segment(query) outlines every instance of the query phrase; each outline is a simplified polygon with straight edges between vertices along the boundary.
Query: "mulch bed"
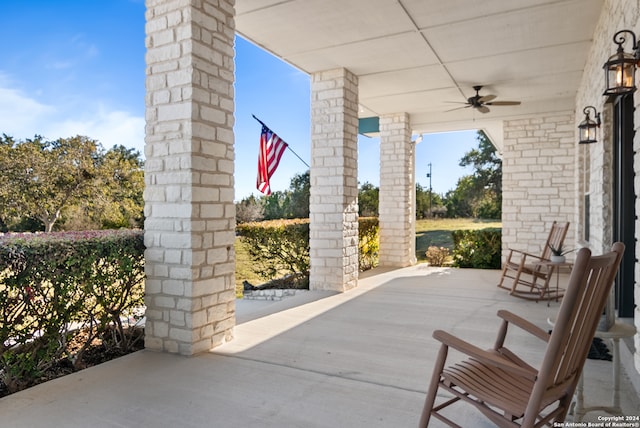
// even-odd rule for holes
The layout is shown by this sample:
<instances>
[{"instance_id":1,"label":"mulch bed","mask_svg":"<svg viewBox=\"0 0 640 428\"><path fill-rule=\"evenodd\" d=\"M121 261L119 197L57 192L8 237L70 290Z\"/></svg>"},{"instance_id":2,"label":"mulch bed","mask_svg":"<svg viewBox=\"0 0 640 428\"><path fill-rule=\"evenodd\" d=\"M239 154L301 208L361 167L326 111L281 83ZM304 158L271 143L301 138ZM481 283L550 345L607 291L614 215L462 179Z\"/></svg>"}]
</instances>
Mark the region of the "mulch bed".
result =
<instances>
[{"instance_id":1,"label":"mulch bed","mask_svg":"<svg viewBox=\"0 0 640 428\"><path fill-rule=\"evenodd\" d=\"M97 365L142 349L144 349L144 329L137 328L129 330L127 334L134 335L129 337L133 344L131 348L127 350L123 350L97 339L93 341L89 348L86 349L77 368L72 363L68 358L64 358L57 361L37 379L30 379L16 387L17 390L11 391L0 375L0 398L45 382ZM82 345L86 339L86 333L79 331L69 343L67 348L68 352L73 353L77 351Z\"/></svg>"}]
</instances>

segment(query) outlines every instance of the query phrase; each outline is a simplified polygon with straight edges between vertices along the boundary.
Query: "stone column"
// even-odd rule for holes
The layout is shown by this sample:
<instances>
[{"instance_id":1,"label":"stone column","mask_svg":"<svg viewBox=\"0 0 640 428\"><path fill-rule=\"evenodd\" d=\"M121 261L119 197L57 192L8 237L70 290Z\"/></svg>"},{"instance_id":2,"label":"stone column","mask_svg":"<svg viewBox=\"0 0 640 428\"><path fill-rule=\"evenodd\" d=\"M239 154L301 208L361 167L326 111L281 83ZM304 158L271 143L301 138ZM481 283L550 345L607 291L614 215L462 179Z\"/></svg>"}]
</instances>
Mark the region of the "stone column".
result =
<instances>
[{"instance_id":1,"label":"stone column","mask_svg":"<svg viewBox=\"0 0 640 428\"><path fill-rule=\"evenodd\" d=\"M411 139L411 131L408 113L380 116L380 183L379 206L380 238L380 266L405 267L416 263L415 242L415 146Z\"/></svg>"},{"instance_id":2,"label":"stone column","mask_svg":"<svg viewBox=\"0 0 640 428\"><path fill-rule=\"evenodd\" d=\"M145 345L148 349L190 355L205 351L232 338L235 321L235 263L234 244L235 232L234 191L234 116L234 0L225 0L196 2L189 0L147 0L146 110L145 225L146 317Z\"/></svg>"},{"instance_id":3,"label":"stone column","mask_svg":"<svg viewBox=\"0 0 640 428\"><path fill-rule=\"evenodd\" d=\"M358 125L358 85L357 76L345 69L336 69L313 74L311 84L311 111L312 145L310 178L311 182L310 199L310 289L344 291L356 286L358 277L357 139Z\"/></svg>"}]
</instances>

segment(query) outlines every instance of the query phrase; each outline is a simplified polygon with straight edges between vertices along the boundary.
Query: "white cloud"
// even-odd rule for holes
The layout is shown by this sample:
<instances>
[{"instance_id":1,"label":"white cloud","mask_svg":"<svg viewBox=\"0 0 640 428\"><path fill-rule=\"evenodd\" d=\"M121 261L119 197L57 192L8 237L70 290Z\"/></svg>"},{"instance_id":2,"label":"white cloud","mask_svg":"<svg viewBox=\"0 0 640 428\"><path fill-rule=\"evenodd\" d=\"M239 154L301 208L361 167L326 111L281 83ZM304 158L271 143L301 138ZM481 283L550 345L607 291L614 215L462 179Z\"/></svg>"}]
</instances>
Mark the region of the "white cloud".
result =
<instances>
[{"instance_id":1,"label":"white cloud","mask_svg":"<svg viewBox=\"0 0 640 428\"><path fill-rule=\"evenodd\" d=\"M0 132L19 138L32 138L37 131L34 126L39 120L39 118L51 115L55 109L39 102L26 96L18 90L0 86ZM0 83L4 83L2 79L0 75Z\"/></svg>"},{"instance_id":2,"label":"white cloud","mask_svg":"<svg viewBox=\"0 0 640 428\"><path fill-rule=\"evenodd\" d=\"M46 136L50 138L68 137L78 135L83 135L99 141L106 150L116 145L122 145L129 148L134 148L144 155L144 142L145 122L143 117L138 117L123 111L108 111L102 108L100 108L89 117L77 118L71 118L58 123L52 124Z\"/></svg>"},{"instance_id":3,"label":"white cloud","mask_svg":"<svg viewBox=\"0 0 640 428\"><path fill-rule=\"evenodd\" d=\"M99 141L107 150L115 145L122 145L129 148L134 148L144 155L144 117L135 115L129 112L118 110L113 110L95 101L80 107L76 105L47 105L40 102L19 90L10 87L7 77L0 74L0 132L21 140L32 137L37 134L49 139L65 138L77 135L83 135Z\"/></svg>"}]
</instances>

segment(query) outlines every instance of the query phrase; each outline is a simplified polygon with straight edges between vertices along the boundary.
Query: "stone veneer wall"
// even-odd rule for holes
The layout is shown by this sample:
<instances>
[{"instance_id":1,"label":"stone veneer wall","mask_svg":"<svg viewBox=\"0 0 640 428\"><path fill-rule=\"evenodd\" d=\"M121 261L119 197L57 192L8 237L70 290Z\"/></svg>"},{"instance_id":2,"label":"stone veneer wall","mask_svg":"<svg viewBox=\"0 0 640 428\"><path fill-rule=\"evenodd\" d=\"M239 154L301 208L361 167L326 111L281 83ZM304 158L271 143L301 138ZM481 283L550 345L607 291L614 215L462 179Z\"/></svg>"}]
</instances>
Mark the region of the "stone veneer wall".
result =
<instances>
[{"instance_id":1,"label":"stone veneer wall","mask_svg":"<svg viewBox=\"0 0 640 428\"><path fill-rule=\"evenodd\" d=\"M235 321L235 244L234 171L234 0L219 0L214 3L188 0L147 0L147 37L146 122L145 207L146 315L145 348L187 355L205 351L231 338Z\"/></svg>"},{"instance_id":2,"label":"stone veneer wall","mask_svg":"<svg viewBox=\"0 0 640 428\"><path fill-rule=\"evenodd\" d=\"M310 290L324 290L345 291L356 286L358 277L358 228L357 143L358 121L358 77L346 69L334 69L313 74L311 81L311 101L312 145L310 179Z\"/></svg>"},{"instance_id":3,"label":"stone veneer wall","mask_svg":"<svg viewBox=\"0 0 640 428\"><path fill-rule=\"evenodd\" d=\"M380 116L380 185L379 208L380 234L380 266L402 267L411 265L416 263L415 246L415 145L411 140L411 130L409 116L406 112L400 114L386 115Z\"/></svg>"},{"instance_id":4,"label":"stone veneer wall","mask_svg":"<svg viewBox=\"0 0 640 428\"><path fill-rule=\"evenodd\" d=\"M598 142L581 149L582 154L577 161L581 174L586 170L587 185L591 200L590 218L591 222L591 233L590 246L596 254L609 250L612 240L612 225L614 220L611 209L613 168L612 163L612 109L603 95L604 88L604 73L602 67L609 57L615 53L617 46L613 41L613 37L616 32L625 29L633 31L636 35L640 35L640 3L635 0L605 0L586 64L576 99L576 126L584 117L581 110L588 105L594 106L602 115L602 126L598 138ZM635 175L634 188L637 196L640 180L640 94L636 91L634 95L635 110L634 121L636 133L634 139L634 163ZM635 272L635 286L634 299L636 304L634 320L636 326L640 331L640 286L637 281L640 276L640 265L636 261ZM640 372L640 335L636 334L634 340L635 348L634 361L636 370ZM636 219L636 254L640 254L640 248L637 237L640 232L640 221ZM640 201L636 198L636 213L640 213ZM625 51L631 52L630 42L626 42ZM578 181L584 178L584 174L577 177ZM638 75L636 71L636 86L638 86Z\"/></svg>"},{"instance_id":5,"label":"stone veneer wall","mask_svg":"<svg viewBox=\"0 0 640 428\"><path fill-rule=\"evenodd\" d=\"M504 260L510 248L526 251L533 254L541 254L553 221L565 222L573 221L575 207L572 203L575 196L574 169L575 133L573 112L569 111L524 119L504 121L503 196L502 220L503 224L502 251ZM570 227L566 241L571 246L574 242L574 227Z\"/></svg>"}]
</instances>

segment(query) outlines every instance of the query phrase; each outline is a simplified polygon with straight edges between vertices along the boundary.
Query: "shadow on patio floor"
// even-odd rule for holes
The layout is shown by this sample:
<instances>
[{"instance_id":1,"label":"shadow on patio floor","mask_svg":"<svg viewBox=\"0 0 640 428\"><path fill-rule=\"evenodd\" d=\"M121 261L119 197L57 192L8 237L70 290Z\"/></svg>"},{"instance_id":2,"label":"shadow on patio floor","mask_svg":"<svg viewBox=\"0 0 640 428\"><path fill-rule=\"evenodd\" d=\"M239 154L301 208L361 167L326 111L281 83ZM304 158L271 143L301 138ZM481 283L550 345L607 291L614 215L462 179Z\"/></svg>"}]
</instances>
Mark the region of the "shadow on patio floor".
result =
<instances>
[{"instance_id":1,"label":"shadow on patio floor","mask_svg":"<svg viewBox=\"0 0 640 428\"><path fill-rule=\"evenodd\" d=\"M278 302L238 301L235 339L209 353L190 358L144 351L0 399L3 427L121 427L125 426L184 427L412 427L417 425L438 345L431 337L433 329L444 329L483 347L491 347L499 322L495 312L503 307L525 316L543 328L559 307L558 303L537 303L514 298L496 286L500 272L488 270L433 268L418 266L363 275L356 289L340 294L312 291ZM587 361L585 399L588 404L610 401L611 362ZM515 333L511 346L523 352L534 363L542 357L543 349L533 349L537 343ZM639 398L623 375L622 407L628 416L637 413ZM462 426L487 427L492 426L470 408L460 412ZM592 412L585 420L597 420L598 412Z\"/></svg>"}]
</instances>

